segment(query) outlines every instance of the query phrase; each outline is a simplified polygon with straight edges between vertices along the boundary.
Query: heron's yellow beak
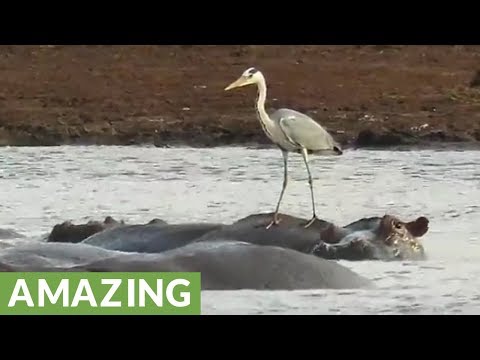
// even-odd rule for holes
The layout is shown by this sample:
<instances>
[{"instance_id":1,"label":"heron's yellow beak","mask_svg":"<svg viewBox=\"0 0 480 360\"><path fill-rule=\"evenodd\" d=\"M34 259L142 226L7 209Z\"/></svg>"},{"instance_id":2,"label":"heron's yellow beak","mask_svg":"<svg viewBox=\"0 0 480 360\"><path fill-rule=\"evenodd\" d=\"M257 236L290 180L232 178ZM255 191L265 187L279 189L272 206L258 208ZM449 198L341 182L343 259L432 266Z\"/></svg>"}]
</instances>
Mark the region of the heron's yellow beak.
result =
<instances>
[{"instance_id":1,"label":"heron's yellow beak","mask_svg":"<svg viewBox=\"0 0 480 360\"><path fill-rule=\"evenodd\" d=\"M249 84L247 81L247 79L243 77L241 77L229 85L224 89L225 91L232 90L230 89L241 87Z\"/></svg>"}]
</instances>

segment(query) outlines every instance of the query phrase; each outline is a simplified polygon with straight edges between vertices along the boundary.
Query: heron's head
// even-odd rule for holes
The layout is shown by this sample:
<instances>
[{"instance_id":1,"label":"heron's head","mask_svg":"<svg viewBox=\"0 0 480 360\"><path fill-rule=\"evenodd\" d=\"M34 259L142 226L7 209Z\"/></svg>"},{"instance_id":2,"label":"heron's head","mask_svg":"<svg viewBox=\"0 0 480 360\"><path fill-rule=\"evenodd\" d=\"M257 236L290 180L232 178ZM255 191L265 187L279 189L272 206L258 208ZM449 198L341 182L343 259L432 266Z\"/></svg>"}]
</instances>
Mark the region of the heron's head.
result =
<instances>
[{"instance_id":1,"label":"heron's head","mask_svg":"<svg viewBox=\"0 0 480 360\"><path fill-rule=\"evenodd\" d=\"M236 88L258 83L262 78L263 76L260 71L253 67L251 67L243 72L243 73L240 77L225 88L225 92L226 91Z\"/></svg>"}]
</instances>

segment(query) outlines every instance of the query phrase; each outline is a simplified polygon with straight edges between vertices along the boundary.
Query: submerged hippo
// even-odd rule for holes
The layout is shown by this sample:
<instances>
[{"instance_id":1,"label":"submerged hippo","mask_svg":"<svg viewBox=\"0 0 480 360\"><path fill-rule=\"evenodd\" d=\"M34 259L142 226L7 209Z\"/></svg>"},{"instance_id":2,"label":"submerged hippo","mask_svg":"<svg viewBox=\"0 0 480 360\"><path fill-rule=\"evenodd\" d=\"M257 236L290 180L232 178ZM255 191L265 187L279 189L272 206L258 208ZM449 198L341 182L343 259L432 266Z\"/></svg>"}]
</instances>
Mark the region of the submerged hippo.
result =
<instances>
[{"instance_id":1,"label":"submerged hippo","mask_svg":"<svg viewBox=\"0 0 480 360\"><path fill-rule=\"evenodd\" d=\"M302 225L306 220L282 214L282 221L276 226L266 230L264 225L271 218L272 214L261 214L250 216L215 231L210 232L194 241L199 242L221 240L227 238L262 245L273 245L290 248L305 253L312 253L321 257L349 260L379 260L408 259L415 260L424 258L424 249L418 239L428 231L428 221L425 217L421 217L414 221L406 223L390 215L362 219L343 227L321 220L317 221L309 228L305 229Z\"/></svg>"},{"instance_id":2,"label":"submerged hippo","mask_svg":"<svg viewBox=\"0 0 480 360\"><path fill-rule=\"evenodd\" d=\"M223 224L208 223L190 224L173 224L160 226L151 224L145 224L129 225L106 230L96 234L82 241L82 243L97 246L106 249L128 252L157 253L183 246L210 231L220 228Z\"/></svg>"},{"instance_id":3,"label":"submerged hippo","mask_svg":"<svg viewBox=\"0 0 480 360\"><path fill-rule=\"evenodd\" d=\"M315 222L308 228L303 227L307 220L284 214L279 214L283 220L277 225L267 229L265 225L271 221L273 213L257 214L251 215L216 230L209 232L195 240L195 242L216 241L221 241L228 239L260 245L270 245L293 249L305 253L310 253L312 249L319 241L321 232L331 224L327 221L319 220Z\"/></svg>"},{"instance_id":4,"label":"submerged hippo","mask_svg":"<svg viewBox=\"0 0 480 360\"><path fill-rule=\"evenodd\" d=\"M271 215L265 214L253 215L229 225L218 223L196 223L172 224L161 226L146 225L140 224L124 226L106 230L95 234L81 242L87 244L98 246L106 249L131 252L157 253L177 248L195 242L234 240L260 245L273 245L308 253L319 241L321 231L331 223L318 221L306 230L301 224L306 220L284 215L282 215L282 222L277 226L267 230L263 224Z\"/></svg>"},{"instance_id":5,"label":"submerged hippo","mask_svg":"<svg viewBox=\"0 0 480 360\"><path fill-rule=\"evenodd\" d=\"M47 237L46 242L78 243L95 234L105 230L126 225L124 221L118 221L107 215L103 222L97 221L90 221L84 224L75 225L70 220L54 226L51 232ZM153 219L147 224L158 225L164 225L168 223L160 219Z\"/></svg>"},{"instance_id":6,"label":"submerged hippo","mask_svg":"<svg viewBox=\"0 0 480 360\"><path fill-rule=\"evenodd\" d=\"M46 240L48 242L77 243L96 233L100 232L106 229L119 226L124 225L123 221L118 221L109 216L104 219L104 222L96 221L89 221L84 224L74 224L70 221L66 221L60 224L56 224L48 236Z\"/></svg>"},{"instance_id":7,"label":"submerged hippo","mask_svg":"<svg viewBox=\"0 0 480 360\"><path fill-rule=\"evenodd\" d=\"M249 216L230 225L216 224L173 224L161 226L145 225L131 225L109 229L88 238L82 242L108 249L129 252L157 253L181 247L193 242L206 242L232 240L260 245L277 246L294 250L305 253L312 253L314 248L317 256L322 256L322 247L316 246L324 243L333 244L343 244L355 234L362 235L359 231L372 230L379 226L382 218L375 218L363 219L343 227L339 227L329 222L321 220L316 222L309 228L303 228L304 219L282 214L282 222L267 230L264 223L271 219L271 214L258 214ZM397 220L399 224L403 224L406 230L403 234L404 238L409 240L403 243L409 245L402 247L397 244L385 242L371 242L371 246L379 246L383 251L375 251L376 259L392 259L387 250L391 250L397 254L396 259L405 258L417 258L418 251L410 251L418 246L424 251L415 236L424 234L427 230L418 225L422 217L413 222L407 223ZM338 257L346 259L350 257L368 260L373 258L367 253L360 253L361 256L348 256L342 257L343 251L336 251ZM407 229L412 229L414 235ZM397 239L401 236L396 233Z\"/></svg>"},{"instance_id":8,"label":"submerged hippo","mask_svg":"<svg viewBox=\"0 0 480 360\"><path fill-rule=\"evenodd\" d=\"M428 230L428 221L425 217L421 217L414 221L409 223L404 223L397 218L389 215L386 215L381 218L366 218L341 228L332 224L322 231L320 236L321 241L316 245L312 251L314 255L329 259L360 260L424 260L426 257L423 245L418 241L418 237L424 235Z\"/></svg>"},{"instance_id":9,"label":"submerged hippo","mask_svg":"<svg viewBox=\"0 0 480 360\"><path fill-rule=\"evenodd\" d=\"M157 253L177 248L195 242L234 240L260 245L273 245L308 253L319 241L319 233L331 223L318 221L306 230L301 224L306 220L282 214L282 221L279 225L267 230L263 224L272 215L264 214L248 216L230 225L218 223L197 223L171 224L162 226L144 225L140 224L118 227L97 233L81 242L107 249L129 252Z\"/></svg>"},{"instance_id":10,"label":"submerged hippo","mask_svg":"<svg viewBox=\"0 0 480 360\"><path fill-rule=\"evenodd\" d=\"M23 241L15 245L6 243L0 246L0 263L2 266L35 268L36 269L41 269L45 267L65 267L90 263L90 262L114 256L118 256L118 253L97 247L83 244L59 243L49 243L37 241Z\"/></svg>"},{"instance_id":11,"label":"submerged hippo","mask_svg":"<svg viewBox=\"0 0 480 360\"><path fill-rule=\"evenodd\" d=\"M48 268L48 266L34 266L26 264L16 267L11 264L6 264L17 271L81 271L104 272L201 272L201 290L238 290L243 289L266 290L327 289L351 289L372 287L372 282L344 266L332 261L284 248L269 246L261 246L235 241L195 243L157 254L111 252L112 256L85 264L60 268Z\"/></svg>"}]
</instances>

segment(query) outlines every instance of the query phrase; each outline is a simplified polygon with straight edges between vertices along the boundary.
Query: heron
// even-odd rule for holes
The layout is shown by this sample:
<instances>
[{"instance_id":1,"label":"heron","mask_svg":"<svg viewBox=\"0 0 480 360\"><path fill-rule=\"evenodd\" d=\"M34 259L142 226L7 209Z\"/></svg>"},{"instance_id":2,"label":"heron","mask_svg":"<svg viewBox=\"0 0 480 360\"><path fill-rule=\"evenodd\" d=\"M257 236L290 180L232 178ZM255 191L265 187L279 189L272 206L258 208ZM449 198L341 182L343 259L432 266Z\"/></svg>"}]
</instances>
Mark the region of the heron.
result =
<instances>
[{"instance_id":1,"label":"heron","mask_svg":"<svg viewBox=\"0 0 480 360\"><path fill-rule=\"evenodd\" d=\"M280 149L283 156L284 177L282 187L273 218L266 228L269 229L274 225L278 225L280 221L278 213L288 182L288 161L289 153L301 154L307 171L311 197L312 214L312 218L304 224L305 229L309 227L318 219L316 212L314 192L312 176L309 166L309 155L342 155L343 151L338 142L334 140L331 134L318 123L310 117L298 111L286 108L279 109L269 115L265 109L265 105L267 93L267 87L265 78L261 71L254 67L250 67L242 73L240 77L223 90L227 91L249 85L256 85L258 94L255 107L257 116L261 126L267 137Z\"/></svg>"}]
</instances>

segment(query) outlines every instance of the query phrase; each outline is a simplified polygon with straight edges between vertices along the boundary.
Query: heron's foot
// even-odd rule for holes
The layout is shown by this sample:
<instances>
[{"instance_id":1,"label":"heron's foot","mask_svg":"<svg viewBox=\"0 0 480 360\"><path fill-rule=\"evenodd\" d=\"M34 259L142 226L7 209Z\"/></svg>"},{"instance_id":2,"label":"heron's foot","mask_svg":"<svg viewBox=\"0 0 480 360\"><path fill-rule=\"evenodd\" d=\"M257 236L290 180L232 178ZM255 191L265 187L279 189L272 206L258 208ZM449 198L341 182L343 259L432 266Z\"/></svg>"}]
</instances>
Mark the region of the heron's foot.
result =
<instances>
[{"instance_id":1,"label":"heron's foot","mask_svg":"<svg viewBox=\"0 0 480 360\"><path fill-rule=\"evenodd\" d=\"M279 224L281 220L275 215L273 219L266 227L267 231L269 229L274 225L278 225Z\"/></svg>"},{"instance_id":2,"label":"heron's foot","mask_svg":"<svg viewBox=\"0 0 480 360\"><path fill-rule=\"evenodd\" d=\"M319 220L317 216L316 215L312 215L314 216L304 225L304 228L307 228L311 226L315 221Z\"/></svg>"}]
</instances>

